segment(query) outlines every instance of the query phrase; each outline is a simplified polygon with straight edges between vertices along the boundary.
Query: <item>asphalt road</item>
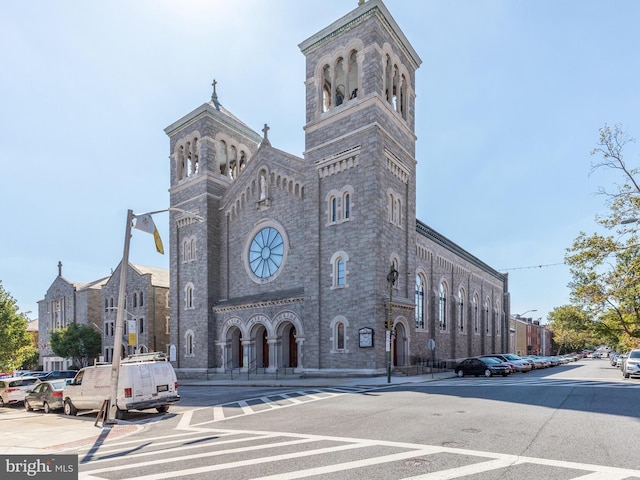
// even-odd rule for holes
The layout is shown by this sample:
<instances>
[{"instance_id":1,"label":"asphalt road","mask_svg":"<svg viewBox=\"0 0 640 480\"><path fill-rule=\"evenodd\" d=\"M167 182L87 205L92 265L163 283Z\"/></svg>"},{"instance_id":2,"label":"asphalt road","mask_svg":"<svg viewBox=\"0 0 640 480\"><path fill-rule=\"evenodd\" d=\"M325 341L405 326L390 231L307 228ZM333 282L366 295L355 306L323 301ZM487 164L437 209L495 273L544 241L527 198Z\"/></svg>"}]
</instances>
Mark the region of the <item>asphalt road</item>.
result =
<instances>
[{"instance_id":1,"label":"asphalt road","mask_svg":"<svg viewBox=\"0 0 640 480\"><path fill-rule=\"evenodd\" d=\"M0 452L10 452L14 445L39 445L42 452L73 453L79 455L81 479L161 479L166 478L219 479L272 478L385 479L408 478L431 479L461 478L479 480L575 479L588 480L640 479L640 463L634 438L640 438L640 379L623 379L620 370L611 367L607 359L597 360L586 359L573 364L503 378L465 377L399 385L353 383L338 387L262 387L180 386L181 402L164 415L148 412L130 413L125 423L90 442L64 443L65 435L83 429L90 433L104 431L94 426L95 412L76 417L26 412L20 407L0 409Z\"/></svg>"},{"instance_id":2,"label":"asphalt road","mask_svg":"<svg viewBox=\"0 0 640 480\"><path fill-rule=\"evenodd\" d=\"M139 433L76 450L80 457L80 479L142 479L187 478L191 479L302 478L343 479L390 479L411 478L430 479L467 478L477 480L577 479L588 480L640 479L640 464L635 439L640 438L640 379L624 380L619 370L611 367L607 359L587 360L546 370L495 378L457 378L399 386L332 388L261 388L181 387L182 401L167 416L142 415L130 421L144 427Z\"/></svg>"}]
</instances>

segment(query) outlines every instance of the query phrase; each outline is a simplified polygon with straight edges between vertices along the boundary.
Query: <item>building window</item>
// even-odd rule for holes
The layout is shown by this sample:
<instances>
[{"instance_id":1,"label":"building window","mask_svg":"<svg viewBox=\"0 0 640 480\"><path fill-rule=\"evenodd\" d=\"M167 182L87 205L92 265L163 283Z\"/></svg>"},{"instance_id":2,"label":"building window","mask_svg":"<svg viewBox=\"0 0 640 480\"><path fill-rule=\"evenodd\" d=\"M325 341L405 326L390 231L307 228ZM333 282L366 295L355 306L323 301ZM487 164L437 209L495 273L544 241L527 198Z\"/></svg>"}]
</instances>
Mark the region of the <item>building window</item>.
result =
<instances>
[{"instance_id":1,"label":"building window","mask_svg":"<svg viewBox=\"0 0 640 480\"><path fill-rule=\"evenodd\" d=\"M350 217L350 194L346 192L343 196L343 218L347 221Z\"/></svg>"},{"instance_id":2,"label":"building window","mask_svg":"<svg viewBox=\"0 0 640 480\"><path fill-rule=\"evenodd\" d=\"M170 334L170 317L168 316L166 317L165 318L165 334Z\"/></svg>"},{"instance_id":3,"label":"building window","mask_svg":"<svg viewBox=\"0 0 640 480\"><path fill-rule=\"evenodd\" d=\"M194 335L192 331L188 330L185 334L185 356L190 357L194 356Z\"/></svg>"},{"instance_id":4,"label":"building window","mask_svg":"<svg viewBox=\"0 0 640 480\"><path fill-rule=\"evenodd\" d=\"M139 334L143 334L144 332L144 318L139 318L138 320Z\"/></svg>"},{"instance_id":5,"label":"building window","mask_svg":"<svg viewBox=\"0 0 640 480\"><path fill-rule=\"evenodd\" d=\"M348 256L345 252L340 251L335 253L331 259L332 271L332 288L342 288L347 286L346 280L348 272L347 268Z\"/></svg>"},{"instance_id":6,"label":"building window","mask_svg":"<svg viewBox=\"0 0 640 480\"><path fill-rule=\"evenodd\" d=\"M415 304L415 321L417 329L425 329L424 308L424 303L425 299L424 295L425 285L422 275L418 274L416 277Z\"/></svg>"},{"instance_id":7,"label":"building window","mask_svg":"<svg viewBox=\"0 0 640 480\"><path fill-rule=\"evenodd\" d=\"M485 329L486 334L489 335L491 334L490 325L490 300L491 299L487 298L484 304Z\"/></svg>"},{"instance_id":8,"label":"building window","mask_svg":"<svg viewBox=\"0 0 640 480\"><path fill-rule=\"evenodd\" d=\"M439 327L441 331L447 331L447 286L445 282L441 282L439 289Z\"/></svg>"},{"instance_id":9,"label":"building window","mask_svg":"<svg viewBox=\"0 0 640 480\"><path fill-rule=\"evenodd\" d=\"M480 327L479 326L480 322L479 315L479 300L477 295L474 295L473 300L473 306L472 304L473 313L474 333L478 335Z\"/></svg>"},{"instance_id":10,"label":"building window","mask_svg":"<svg viewBox=\"0 0 640 480\"><path fill-rule=\"evenodd\" d=\"M331 353L347 353L348 351L346 346L347 344L347 335L348 323L347 319L341 316L338 316L332 320L330 327L331 329Z\"/></svg>"},{"instance_id":11,"label":"building window","mask_svg":"<svg viewBox=\"0 0 640 480\"><path fill-rule=\"evenodd\" d=\"M140 307L144 306L144 296L143 292L139 292L139 305Z\"/></svg>"},{"instance_id":12,"label":"building window","mask_svg":"<svg viewBox=\"0 0 640 480\"><path fill-rule=\"evenodd\" d=\"M185 286L185 308L188 309L193 309L194 307L194 294L193 290L194 290L193 284L189 283Z\"/></svg>"},{"instance_id":13,"label":"building window","mask_svg":"<svg viewBox=\"0 0 640 480\"><path fill-rule=\"evenodd\" d=\"M344 323L340 322L339 322L336 327L337 342L337 346L336 344L338 350L344 350L345 346L345 331Z\"/></svg>"},{"instance_id":14,"label":"building window","mask_svg":"<svg viewBox=\"0 0 640 480\"><path fill-rule=\"evenodd\" d=\"M464 311L465 303L464 305L465 293L464 288L460 288L458 294L458 328L461 333L464 333L465 318Z\"/></svg>"},{"instance_id":15,"label":"building window","mask_svg":"<svg viewBox=\"0 0 640 480\"><path fill-rule=\"evenodd\" d=\"M495 322L495 332L496 336L501 336L502 318L500 307L500 302L498 301L497 300L494 314Z\"/></svg>"},{"instance_id":16,"label":"building window","mask_svg":"<svg viewBox=\"0 0 640 480\"><path fill-rule=\"evenodd\" d=\"M337 198L335 197L331 197L330 214L330 222L334 224L337 220Z\"/></svg>"}]
</instances>

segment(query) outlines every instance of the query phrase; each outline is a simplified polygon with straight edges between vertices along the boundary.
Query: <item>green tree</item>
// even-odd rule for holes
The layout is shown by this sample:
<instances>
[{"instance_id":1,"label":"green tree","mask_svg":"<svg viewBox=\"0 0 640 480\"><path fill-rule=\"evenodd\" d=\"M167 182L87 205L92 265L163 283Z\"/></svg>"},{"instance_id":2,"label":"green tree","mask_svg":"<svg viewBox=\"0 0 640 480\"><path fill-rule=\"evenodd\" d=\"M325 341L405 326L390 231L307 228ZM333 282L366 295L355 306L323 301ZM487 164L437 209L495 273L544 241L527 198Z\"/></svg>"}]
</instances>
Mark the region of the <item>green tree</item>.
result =
<instances>
[{"instance_id":1,"label":"green tree","mask_svg":"<svg viewBox=\"0 0 640 480\"><path fill-rule=\"evenodd\" d=\"M51 332L50 343L52 349L55 354L64 358L72 358L75 366L80 368L88 365L90 359L97 357L101 351L101 334L94 329L84 325L80 325L74 322L66 328Z\"/></svg>"},{"instance_id":2,"label":"green tree","mask_svg":"<svg viewBox=\"0 0 640 480\"><path fill-rule=\"evenodd\" d=\"M594 324L583 310L573 305L565 305L554 309L548 316L549 321L549 325L553 333L553 337L554 341L558 347L558 354L566 352L579 351L594 343Z\"/></svg>"},{"instance_id":3,"label":"green tree","mask_svg":"<svg viewBox=\"0 0 640 480\"><path fill-rule=\"evenodd\" d=\"M581 232L567 252L565 259L571 270L572 280L570 284L572 302L588 312L591 317L599 321L596 330L610 339L626 337L636 344L640 341L640 242L638 235L638 217L640 213L640 172L626 161L624 154L625 147L629 148L636 141L617 125L612 128L605 125L600 131L600 139L592 154L599 158L592 165L591 173L601 170L618 174L622 179L622 183L616 183L613 191L600 187L599 193L604 196L608 212L605 216L596 215L596 223L609 233L594 233L590 235Z\"/></svg>"},{"instance_id":4,"label":"green tree","mask_svg":"<svg viewBox=\"0 0 640 480\"><path fill-rule=\"evenodd\" d=\"M37 349L27 331L28 319L26 315L22 313L18 313L18 308L15 299L5 290L0 280L0 371L5 372L10 372L21 367L25 361L37 354Z\"/></svg>"}]
</instances>

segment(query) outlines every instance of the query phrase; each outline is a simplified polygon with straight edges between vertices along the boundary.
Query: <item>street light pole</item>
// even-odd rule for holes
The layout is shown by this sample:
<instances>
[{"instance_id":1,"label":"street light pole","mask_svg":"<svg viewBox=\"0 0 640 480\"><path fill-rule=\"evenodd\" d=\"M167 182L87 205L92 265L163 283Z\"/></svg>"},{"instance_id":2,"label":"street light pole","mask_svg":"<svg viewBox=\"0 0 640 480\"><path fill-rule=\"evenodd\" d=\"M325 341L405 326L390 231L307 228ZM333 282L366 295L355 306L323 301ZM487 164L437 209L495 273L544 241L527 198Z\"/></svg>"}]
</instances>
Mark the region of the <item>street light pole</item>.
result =
<instances>
[{"instance_id":1,"label":"street light pole","mask_svg":"<svg viewBox=\"0 0 640 480\"><path fill-rule=\"evenodd\" d=\"M111 371L111 379L110 400L106 423L116 423L118 383L121 359L122 341L124 325L126 290L127 272L128 268L131 231L133 220L136 216L131 209L127 211L127 218L122 261L121 266L119 290L114 342L114 346ZM171 208L150 212L137 216L148 215L170 211L175 211L180 212L200 222L204 221L203 217L179 208L171 207Z\"/></svg>"},{"instance_id":2,"label":"street light pole","mask_svg":"<svg viewBox=\"0 0 640 480\"><path fill-rule=\"evenodd\" d=\"M107 418L107 423L116 423L118 382L121 355L125 305L127 272L131 233L131 228L134 216L133 212L130 208L127 213L127 218L123 254L121 265L118 304L115 329L114 346L112 357L111 382L110 401Z\"/></svg>"},{"instance_id":3,"label":"street light pole","mask_svg":"<svg viewBox=\"0 0 640 480\"><path fill-rule=\"evenodd\" d=\"M392 309L393 287L398 277L398 272L392 264L389 272L387 276L387 281L389 285L389 296L388 313L385 345L387 358L387 383L391 383L391 358L392 336L393 322L392 313Z\"/></svg>"}]
</instances>

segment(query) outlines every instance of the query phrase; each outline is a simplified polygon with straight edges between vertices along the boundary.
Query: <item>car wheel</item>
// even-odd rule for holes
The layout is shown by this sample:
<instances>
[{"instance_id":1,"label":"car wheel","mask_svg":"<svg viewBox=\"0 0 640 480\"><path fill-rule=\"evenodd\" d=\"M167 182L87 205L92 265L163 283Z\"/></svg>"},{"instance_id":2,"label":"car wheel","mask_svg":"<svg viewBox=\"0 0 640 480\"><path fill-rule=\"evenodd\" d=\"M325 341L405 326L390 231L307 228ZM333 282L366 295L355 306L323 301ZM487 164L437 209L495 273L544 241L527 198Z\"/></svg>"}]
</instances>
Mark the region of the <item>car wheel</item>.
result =
<instances>
[{"instance_id":1,"label":"car wheel","mask_svg":"<svg viewBox=\"0 0 640 480\"><path fill-rule=\"evenodd\" d=\"M460 369L460 370L457 371L456 374L459 378L462 378L464 375L464 371Z\"/></svg>"},{"instance_id":2,"label":"car wheel","mask_svg":"<svg viewBox=\"0 0 640 480\"><path fill-rule=\"evenodd\" d=\"M43 404L43 410L45 414L49 414L50 412L50 408L49 404L45 401Z\"/></svg>"},{"instance_id":3,"label":"car wheel","mask_svg":"<svg viewBox=\"0 0 640 480\"><path fill-rule=\"evenodd\" d=\"M161 406L156 408L156 409L158 412L159 413L164 413L168 412L169 408L169 405L163 405Z\"/></svg>"},{"instance_id":4,"label":"car wheel","mask_svg":"<svg viewBox=\"0 0 640 480\"><path fill-rule=\"evenodd\" d=\"M33 409L27 400L24 401L25 410L28 412L33 411Z\"/></svg>"},{"instance_id":5,"label":"car wheel","mask_svg":"<svg viewBox=\"0 0 640 480\"><path fill-rule=\"evenodd\" d=\"M76 408L69 399L66 399L64 403L64 407L63 408L64 414L70 416L74 416L78 413Z\"/></svg>"},{"instance_id":6,"label":"car wheel","mask_svg":"<svg viewBox=\"0 0 640 480\"><path fill-rule=\"evenodd\" d=\"M630 376L629 374L625 372L624 374L623 372L623 377L625 378L629 378Z\"/></svg>"},{"instance_id":7,"label":"car wheel","mask_svg":"<svg viewBox=\"0 0 640 480\"><path fill-rule=\"evenodd\" d=\"M503 373L502 376L505 377L509 375L508 373Z\"/></svg>"},{"instance_id":8,"label":"car wheel","mask_svg":"<svg viewBox=\"0 0 640 480\"><path fill-rule=\"evenodd\" d=\"M484 372L485 377L491 377L492 375L492 373L490 369L486 369Z\"/></svg>"},{"instance_id":9,"label":"car wheel","mask_svg":"<svg viewBox=\"0 0 640 480\"><path fill-rule=\"evenodd\" d=\"M126 411L118 408L117 410L116 408L115 418L119 420L120 420L124 419Z\"/></svg>"},{"instance_id":10,"label":"car wheel","mask_svg":"<svg viewBox=\"0 0 640 480\"><path fill-rule=\"evenodd\" d=\"M4 407L6 406L3 398L0 395L0 407Z\"/></svg>"}]
</instances>

